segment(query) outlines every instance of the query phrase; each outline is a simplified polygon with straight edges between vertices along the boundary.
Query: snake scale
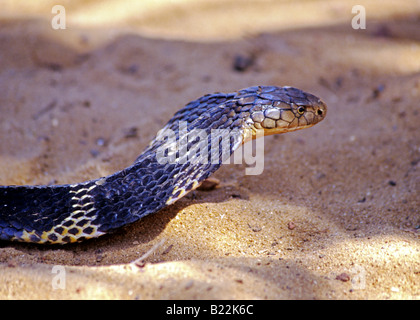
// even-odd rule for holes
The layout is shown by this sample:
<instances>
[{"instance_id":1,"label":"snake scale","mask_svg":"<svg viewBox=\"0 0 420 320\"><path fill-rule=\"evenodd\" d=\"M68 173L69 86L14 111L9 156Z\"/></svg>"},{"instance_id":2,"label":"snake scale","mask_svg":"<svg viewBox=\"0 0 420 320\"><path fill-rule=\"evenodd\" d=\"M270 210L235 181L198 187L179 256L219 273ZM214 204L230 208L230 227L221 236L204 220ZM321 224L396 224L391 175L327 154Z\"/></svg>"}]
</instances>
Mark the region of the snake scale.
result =
<instances>
[{"instance_id":1,"label":"snake scale","mask_svg":"<svg viewBox=\"0 0 420 320\"><path fill-rule=\"evenodd\" d=\"M40 243L70 243L100 236L155 212L173 203L198 186L221 166L222 162L234 152L241 144L253 139L263 130L264 135L288 132L312 126L325 118L327 109L325 103L313 95L292 87L254 86L231 93L219 93L209 94L189 103L176 113L132 165L111 175L97 179L75 184L43 186L0 186L0 240ZM224 153L222 148L214 147L228 140L228 151ZM202 130L203 135L195 135L193 139L186 139L185 135ZM190 157L194 150L201 158ZM167 132L173 132L173 139L168 139ZM159 153L167 157L163 161L157 156ZM201 142L206 142L203 148L196 148ZM181 123L186 124L186 130L181 130ZM178 141L187 141L183 145ZM198 159L209 161L194 161Z\"/></svg>"}]
</instances>

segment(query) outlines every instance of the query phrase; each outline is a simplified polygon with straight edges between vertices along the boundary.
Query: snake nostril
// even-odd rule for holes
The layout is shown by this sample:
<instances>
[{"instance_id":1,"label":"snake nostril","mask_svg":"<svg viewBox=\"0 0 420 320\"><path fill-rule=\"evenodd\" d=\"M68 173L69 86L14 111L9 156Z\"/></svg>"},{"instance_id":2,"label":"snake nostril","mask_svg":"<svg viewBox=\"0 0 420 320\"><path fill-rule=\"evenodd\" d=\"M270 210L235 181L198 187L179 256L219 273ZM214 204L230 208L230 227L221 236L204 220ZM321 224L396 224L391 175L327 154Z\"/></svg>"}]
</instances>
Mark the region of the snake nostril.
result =
<instances>
[{"instance_id":1,"label":"snake nostril","mask_svg":"<svg viewBox=\"0 0 420 320\"><path fill-rule=\"evenodd\" d=\"M323 110L322 109L318 109L317 111L317 115L320 116L324 115L323 114Z\"/></svg>"}]
</instances>

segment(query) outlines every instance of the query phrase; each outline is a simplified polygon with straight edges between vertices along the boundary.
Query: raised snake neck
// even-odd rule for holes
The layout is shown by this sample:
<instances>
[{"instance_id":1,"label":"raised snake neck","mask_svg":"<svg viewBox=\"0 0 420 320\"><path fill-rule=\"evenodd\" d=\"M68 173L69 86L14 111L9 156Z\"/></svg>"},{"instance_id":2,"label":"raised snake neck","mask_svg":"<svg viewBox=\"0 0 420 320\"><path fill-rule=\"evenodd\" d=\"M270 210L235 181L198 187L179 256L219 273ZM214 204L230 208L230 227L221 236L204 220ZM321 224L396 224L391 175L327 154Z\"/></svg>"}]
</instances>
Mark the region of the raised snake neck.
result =
<instances>
[{"instance_id":1,"label":"raised snake neck","mask_svg":"<svg viewBox=\"0 0 420 320\"><path fill-rule=\"evenodd\" d=\"M309 127L321 121L326 116L326 106L319 98L298 89L290 87L259 86L247 88L233 93L218 93L207 95L189 103L175 114L157 136L131 166L109 176L77 184L45 186L0 186L0 240L8 240L41 243L67 243L100 236L157 211L174 202L195 188L219 168L224 160L242 143L254 137L257 130L262 129L265 134L281 133ZM193 129L202 130L206 143L208 161L191 161L191 150L197 151L197 144L204 139L184 139ZM169 147L164 155L173 160L165 163L158 159L157 153L165 147L168 139L164 139L166 132L173 132L178 147L182 144L178 141L188 141L183 146L184 150ZM224 139L228 139L228 152L223 152L222 146L215 152L214 143L219 144ZM183 123L187 124L187 132L180 129ZM215 129L219 135L214 135Z\"/></svg>"}]
</instances>

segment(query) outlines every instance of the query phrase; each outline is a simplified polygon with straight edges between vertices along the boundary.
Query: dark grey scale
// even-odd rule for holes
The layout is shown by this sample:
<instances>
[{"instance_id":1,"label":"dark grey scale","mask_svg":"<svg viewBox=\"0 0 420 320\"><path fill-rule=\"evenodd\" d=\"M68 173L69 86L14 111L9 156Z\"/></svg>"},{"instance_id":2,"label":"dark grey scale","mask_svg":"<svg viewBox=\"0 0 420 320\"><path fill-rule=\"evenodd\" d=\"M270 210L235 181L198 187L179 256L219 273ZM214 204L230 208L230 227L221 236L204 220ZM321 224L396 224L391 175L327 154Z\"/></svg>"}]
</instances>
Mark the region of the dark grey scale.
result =
<instances>
[{"instance_id":1,"label":"dark grey scale","mask_svg":"<svg viewBox=\"0 0 420 320\"><path fill-rule=\"evenodd\" d=\"M188 124L190 128L192 126L196 127L200 127L204 125L207 119L203 117L198 117L200 118L195 119L193 122Z\"/></svg>"},{"instance_id":2,"label":"dark grey scale","mask_svg":"<svg viewBox=\"0 0 420 320\"><path fill-rule=\"evenodd\" d=\"M307 98L303 98L298 97L294 98L293 99L293 103L297 105L306 105L308 101Z\"/></svg>"},{"instance_id":3,"label":"dark grey scale","mask_svg":"<svg viewBox=\"0 0 420 320\"><path fill-rule=\"evenodd\" d=\"M273 104L274 107L276 107L287 110L288 109L292 109L290 105L282 101L275 101Z\"/></svg>"},{"instance_id":4,"label":"dark grey scale","mask_svg":"<svg viewBox=\"0 0 420 320\"><path fill-rule=\"evenodd\" d=\"M234 127L239 127L243 121L243 119L235 119L234 121L230 121L233 122L230 124Z\"/></svg>"},{"instance_id":5,"label":"dark grey scale","mask_svg":"<svg viewBox=\"0 0 420 320\"><path fill-rule=\"evenodd\" d=\"M270 100L258 98L258 99L255 100L255 104L261 105L264 106L271 105L272 101L273 100Z\"/></svg>"},{"instance_id":6,"label":"dark grey scale","mask_svg":"<svg viewBox=\"0 0 420 320\"><path fill-rule=\"evenodd\" d=\"M285 93L281 95L280 99L278 99L278 100L283 102L287 104L291 104L293 102L293 98Z\"/></svg>"},{"instance_id":7,"label":"dark grey scale","mask_svg":"<svg viewBox=\"0 0 420 320\"><path fill-rule=\"evenodd\" d=\"M62 242L66 243L70 243L71 242L71 238L68 236L66 236L61 239L62 241Z\"/></svg>"},{"instance_id":8,"label":"dark grey scale","mask_svg":"<svg viewBox=\"0 0 420 320\"><path fill-rule=\"evenodd\" d=\"M127 198L126 202L125 202L128 207L133 207L134 204L138 202L137 201L136 197L131 197Z\"/></svg>"},{"instance_id":9,"label":"dark grey scale","mask_svg":"<svg viewBox=\"0 0 420 320\"><path fill-rule=\"evenodd\" d=\"M134 189L132 188L128 189L128 190L124 192L126 197L129 199L129 198L134 197L135 197Z\"/></svg>"},{"instance_id":10,"label":"dark grey scale","mask_svg":"<svg viewBox=\"0 0 420 320\"><path fill-rule=\"evenodd\" d=\"M88 235L92 234L94 232L94 228L92 227L88 227L83 229L83 233L87 234Z\"/></svg>"},{"instance_id":11,"label":"dark grey scale","mask_svg":"<svg viewBox=\"0 0 420 320\"><path fill-rule=\"evenodd\" d=\"M62 234L64 232L64 228L60 226L55 228L54 227L54 232L59 233L57 234Z\"/></svg>"},{"instance_id":12,"label":"dark grey scale","mask_svg":"<svg viewBox=\"0 0 420 320\"><path fill-rule=\"evenodd\" d=\"M257 104L252 108L253 112L262 111L263 109L263 105Z\"/></svg>"},{"instance_id":13,"label":"dark grey scale","mask_svg":"<svg viewBox=\"0 0 420 320\"><path fill-rule=\"evenodd\" d=\"M87 211L85 212L85 216L89 218L94 217L97 213L97 211L93 210L89 211ZM96 203L95 204L96 206Z\"/></svg>"},{"instance_id":14,"label":"dark grey scale","mask_svg":"<svg viewBox=\"0 0 420 320\"><path fill-rule=\"evenodd\" d=\"M268 93L273 92L278 90L278 87L272 86L265 86L263 90Z\"/></svg>"},{"instance_id":15,"label":"dark grey scale","mask_svg":"<svg viewBox=\"0 0 420 320\"><path fill-rule=\"evenodd\" d=\"M219 121L222 116L224 115L223 112L218 112L214 114L213 114L209 120L208 119L208 124L207 128L211 126L214 127L214 123ZM204 128L206 128L205 126Z\"/></svg>"},{"instance_id":16,"label":"dark grey scale","mask_svg":"<svg viewBox=\"0 0 420 320\"><path fill-rule=\"evenodd\" d=\"M41 231L47 231L51 230L54 226L55 225L51 219L46 219L46 220L43 225L43 230ZM43 233L41 232L38 234L40 235Z\"/></svg>"},{"instance_id":17,"label":"dark grey scale","mask_svg":"<svg viewBox=\"0 0 420 320\"><path fill-rule=\"evenodd\" d=\"M41 237L35 234L31 234L33 235L30 235L30 241L35 243L39 242L41 238L39 238Z\"/></svg>"},{"instance_id":18,"label":"dark grey scale","mask_svg":"<svg viewBox=\"0 0 420 320\"><path fill-rule=\"evenodd\" d=\"M218 128L223 128L222 126L228 119L229 118L225 115L224 115L218 119L219 120L213 122L213 125Z\"/></svg>"},{"instance_id":19,"label":"dark grey scale","mask_svg":"<svg viewBox=\"0 0 420 320\"><path fill-rule=\"evenodd\" d=\"M153 179L154 178L150 175L148 175L144 177L143 178L141 181L143 186L149 185L149 184Z\"/></svg>"},{"instance_id":20,"label":"dark grey scale","mask_svg":"<svg viewBox=\"0 0 420 320\"><path fill-rule=\"evenodd\" d=\"M52 242L54 242L58 240L58 238L56 234L52 233L48 235L48 239Z\"/></svg>"},{"instance_id":21,"label":"dark grey scale","mask_svg":"<svg viewBox=\"0 0 420 320\"><path fill-rule=\"evenodd\" d=\"M67 231L69 234L75 235L79 233L79 229L75 227L76 228L72 228Z\"/></svg>"},{"instance_id":22,"label":"dark grey scale","mask_svg":"<svg viewBox=\"0 0 420 320\"><path fill-rule=\"evenodd\" d=\"M74 221L72 220L68 220L64 222L63 221L62 226L67 227L69 227L73 225L74 223Z\"/></svg>"},{"instance_id":23,"label":"dark grey scale","mask_svg":"<svg viewBox=\"0 0 420 320\"><path fill-rule=\"evenodd\" d=\"M23 222L22 222L15 220L11 220L10 222L10 226L15 229L19 230L23 228Z\"/></svg>"},{"instance_id":24,"label":"dark grey scale","mask_svg":"<svg viewBox=\"0 0 420 320\"><path fill-rule=\"evenodd\" d=\"M228 117L228 119L223 123L223 127L226 128L231 126L233 122L234 121L232 117ZM240 119L240 122L242 122L242 119Z\"/></svg>"},{"instance_id":25,"label":"dark grey scale","mask_svg":"<svg viewBox=\"0 0 420 320\"><path fill-rule=\"evenodd\" d=\"M4 220L0 220L0 228L7 228L9 227L11 223L10 224L10 220L8 221Z\"/></svg>"},{"instance_id":26,"label":"dark grey scale","mask_svg":"<svg viewBox=\"0 0 420 320\"><path fill-rule=\"evenodd\" d=\"M85 195L87 194L87 190L86 188L82 188L79 192L75 193L72 193L73 197L80 198Z\"/></svg>"},{"instance_id":27,"label":"dark grey scale","mask_svg":"<svg viewBox=\"0 0 420 320\"><path fill-rule=\"evenodd\" d=\"M238 92L239 95L240 93L240 95L244 93L251 93L255 94L257 92L261 90L261 87L257 86L254 86L250 87L243 89ZM270 87L265 87L265 89L270 90L271 90Z\"/></svg>"},{"instance_id":28,"label":"dark grey scale","mask_svg":"<svg viewBox=\"0 0 420 320\"><path fill-rule=\"evenodd\" d=\"M113 218L115 219L111 221L115 223L115 225L119 227L125 224L124 221L130 220L131 217L133 212L136 212L135 208L127 207L129 206L125 206L120 210L118 211L118 215L114 215Z\"/></svg>"},{"instance_id":29,"label":"dark grey scale","mask_svg":"<svg viewBox=\"0 0 420 320\"><path fill-rule=\"evenodd\" d=\"M219 118L221 118L216 116L214 118L212 117L207 118L200 124L200 128L206 128L211 126L213 122Z\"/></svg>"},{"instance_id":30,"label":"dark grey scale","mask_svg":"<svg viewBox=\"0 0 420 320\"><path fill-rule=\"evenodd\" d=\"M76 223L76 226L81 227L83 227L89 223L91 221L88 219L84 219L80 220L80 221Z\"/></svg>"},{"instance_id":31,"label":"dark grey scale","mask_svg":"<svg viewBox=\"0 0 420 320\"><path fill-rule=\"evenodd\" d=\"M295 98L305 98L305 93L303 91L293 87L286 87L284 91L285 91L288 96Z\"/></svg>"},{"instance_id":32,"label":"dark grey scale","mask_svg":"<svg viewBox=\"0 0 420 320\"><path fill-rule=\"evenodd\" d=\"M260 99L264 99L266 101L271 101L276 100L276 96L274 94L268 93L262 93L258 95Z\"/></svg>"},{"instance_id":33,"label":"dark grey scale","mask_svg":"<svg viewBox=\"0 0 420 320\"><path fill-rule=\"evenodd\" d=\"M84 206L82 207L86 210L90 209L87 207L92 204L92 200L90 196L86 197L82 199L79 199L75 202L78 204L82 206Z\"/></svg>"},{"instance_id":34,"label":"dark grey scale","mask_svg":"<svg viewBox=\"0 0 420 320\"><path fill-rule=\"evenodd\" d=\"M157 180L162 177L165 173L166 172L162 169L158 169L157 171L153 173L153 177L156 181Z\"/></svg>"},{"instance_id":35,"label":"dark grey scale","mask_svg":"<svg viewBox=\"0 0 420 320\"><path fill-rule=\"evenodd\" d=\"M25 231L29 232L33 230L33 221L31 220L26 217L24 218L22 218L22 224L23 226L21 230L25 230ZM53 219L53 224L56 225L54 222L54 220Z\"/></svg>"},{"instance_id":36,"label":"dark grey scale","mask_svg":"<svg viewBox=\"0 0 420 320\"><path fill-rule=\"evenodd\" d=\"M159 186L163 186L162 185L166 180L167 182L168 177L165 175L161 176L157 181L157 185Z\"/></svg>"},{"instance_id":37,"label":"dark grey scale","mask_svg":"<svg viewBox=\"0 0 420 320\"><path fill-rule=\"evenodd\" d=\"M158 194L160 189L161 189L161 186L157 184L158 185L156 185L153 187L149 189L151 195Z\"/></svg>"},{"instance_id":38,"label":"dark grey scale","mask_svg":"<svg viewBox=\"0 0 420 320\"><path fill-rule=\"evenodd\" d=\"M149 205L153 204L155 200L154 196L151 195L143 199L141 200L143 200L142 203L144 207L148 207Z\"/></svg>"},{"instance_id":39,"label":"dark grey scale","mask_svg":"<svg viewBox=\"0 0 420 320\"><path fill-rule=\"evenodd\" d=\"M238 105L242 106L254 104L254 103L256 99L255 95L247 95L249 96L245 96L238 99Z\"/></svg>"},{"instance_id":40,"label":"dark grey scale","mask_svg":"<svg viewBox=\"0 0 420 320\"><path fill-rule=\"evenodd\" d=\"M7 227L1 227L0 230L1 231L0 236L0 240L8 240L12 239L17 231L16 229L12 227Z\"/></svg>"},{"instance_id":41,"label":"dark grey scale","mask_svg":"<svg viewBox=\"0 0 420 320\"><path fill-rule=\"evenodd\" d=\"M80 211L72 216L74 217L72 218L76 219L80 218L85 215L85 211Z\"/></svg>"},{"instance_id":42,"label":"dark grey scale","mask_svg":"<svg viewBox=\"0 0 420 320\"><path fill-rule=\"evenodd\" d=\"M242 118L246 118L249 114L249 112L247 112L253 108L253 105L246 105L244 106L237 106L237 110L236 108L235 111L238 115L239 117L239 112Z\"/></svg>"},{"instance_id":43,"label":"dark grey scale","mask_svg":"<svg viewBox=\"0 0 420 320\"><path fill-rule=\"evenodd\" d=\"M194 185L194 181L191 181L191 180L187 183L186 184L184 188L186 192L187 190L187 192L192 190Z\"/></svg>"}]
</instances>

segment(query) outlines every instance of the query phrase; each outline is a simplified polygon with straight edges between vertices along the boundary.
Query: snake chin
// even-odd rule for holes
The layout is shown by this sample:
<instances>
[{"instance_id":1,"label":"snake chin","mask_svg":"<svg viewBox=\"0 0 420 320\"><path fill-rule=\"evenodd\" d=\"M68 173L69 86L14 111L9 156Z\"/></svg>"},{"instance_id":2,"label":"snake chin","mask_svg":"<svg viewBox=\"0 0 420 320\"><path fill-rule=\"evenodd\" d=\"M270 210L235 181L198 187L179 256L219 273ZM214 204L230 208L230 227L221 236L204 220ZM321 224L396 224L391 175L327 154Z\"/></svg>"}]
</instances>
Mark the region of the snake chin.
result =
<instances>
[{"instance_id":1,"label":"snake chin","mask_svg":"<svg viewBox=\"0 0 420 320\"><path fill-rule=\"evenodd\" d=\"M312 124L297 127L289 128L284 128L278 127L280 128L266 129L262 129L264 133L263 135L266 136L285 133L296 131L314 126L315 124L316 123Z\"/></svg>"}]
</instances>

